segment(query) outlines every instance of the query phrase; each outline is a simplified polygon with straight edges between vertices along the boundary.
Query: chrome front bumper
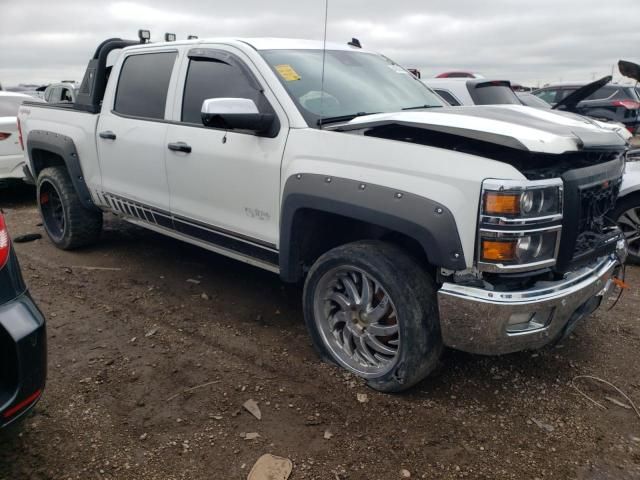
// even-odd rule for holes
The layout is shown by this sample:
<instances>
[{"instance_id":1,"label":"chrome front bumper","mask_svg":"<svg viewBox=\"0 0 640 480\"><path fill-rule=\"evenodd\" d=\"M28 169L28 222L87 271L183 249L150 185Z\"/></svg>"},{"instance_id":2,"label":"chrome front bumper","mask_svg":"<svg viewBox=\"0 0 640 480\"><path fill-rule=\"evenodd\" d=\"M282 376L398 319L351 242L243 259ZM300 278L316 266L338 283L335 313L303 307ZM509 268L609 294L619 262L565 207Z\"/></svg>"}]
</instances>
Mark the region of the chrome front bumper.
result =
<instances>
[{"instance_id":1,"label":"chrome front bumper","mask_svg":"<svg viewBox=\"0 0 640 480\"><path fill-rule=\"evenodd\" d=\"M562 280L551 282L539 282L530 289L510 292L500 292L448 283L444 283L438 294L441 329L444 343L452 348L478 354L495 355L540 348L561 337L567 328L596 309L613 284L612 278L624 260L626 245L618 246L618 253L600 258L593 264L570 273Z\"/></svg>"}]
</instances>

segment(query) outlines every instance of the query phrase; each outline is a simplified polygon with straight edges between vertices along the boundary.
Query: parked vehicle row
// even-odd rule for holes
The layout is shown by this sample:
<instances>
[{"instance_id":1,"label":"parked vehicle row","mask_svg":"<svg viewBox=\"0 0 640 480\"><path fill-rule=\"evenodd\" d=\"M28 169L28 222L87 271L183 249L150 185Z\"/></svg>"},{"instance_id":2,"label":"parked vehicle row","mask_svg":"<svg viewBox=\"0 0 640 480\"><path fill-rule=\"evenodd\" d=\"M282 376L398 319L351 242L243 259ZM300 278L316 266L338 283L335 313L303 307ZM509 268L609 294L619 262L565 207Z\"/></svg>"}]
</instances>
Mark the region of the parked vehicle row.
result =
<instances>
[{"instance_id":1,"label":"parked vehicle row","mask_svg":"<svg viewBox=\"0 0 640 480\"><path fill-rule=\"evenodd\" d=\"M585 98L591 98L595 93L609 87L610 77L604 77L572 91L552 106L533 93L512 91L510 82L502 80L451 78L426 79L422 81L431 88L444 100L453 106L492 105L524 105L545 110L556 109L571 115L577 114L582 115L586 113L582 107ZM638 172L640 165L637 160L637 151L634 149L627 158L626 169L616 207L610 215L624 232L629 248L629 262L640 264L640 199L640 176ZM631 140L632 134L624 124L609 120L595 120L589 120L598 123L602 127L614 130L627 140Z\"/></svg>"},{"instance_id":2,"label":"parked vehicle row","mask_svg":"<svg viewBox=\"0 0 640 480\"><path fill-rule=\"evenodd\" d=\"M577 113L606 121L612 121L624 124L631 134L635 135L640 125L640 97L634 85L625 85L609 82L578 102L572 110ZM561 84L553 84L532 92L538 97L554 106L561 102L578 89L589 84L585 83L563 83Z\"/></svg>"},{"instance_id":3,"label":"parked vehicle row","mask_svg":"<svg viewBox=\"0 0 640 480\"><path fill-rule=\"evenodd\" d=\"M44 226L51 241L61 249L78 248L99 241L103 212L111 212L131 222L279 274L285 282L304 282L303 311L311 339L321 356L366 379L371 387L384 391L402 391L429 375L437 365L444 346L481 354L498 354L542 347L569 334L578 322L599 307L619 274L627 252L623 234L609 217L621 188L627 142L616 130L579 116L515 104L451 108L412 74L382 55L349 45L282 39L216 39L153 43L110 39L100 45L91 59L75 103L47 105L24 103L18 116ZM119 50L114 66L107 68L106 57Z\"/></svg>"},{"instance_id":4,"label":"parked vehicle row","mask_svg":"<svg viewBox=\"0 0 640 480\"><path fill-rule=\"evenodd\" d=\"M12 182L25 180L25 159L24 152L20 145L20 135L17 124L17 113L20 106L24 101L42 101L37 98L20 92L0 91L0 187L5 186ZM44 101L51 103L71 103L75 101L78 87L74 82L63 82L56 84L52 84L42 90Z\"/></svg>"}]
</instances>

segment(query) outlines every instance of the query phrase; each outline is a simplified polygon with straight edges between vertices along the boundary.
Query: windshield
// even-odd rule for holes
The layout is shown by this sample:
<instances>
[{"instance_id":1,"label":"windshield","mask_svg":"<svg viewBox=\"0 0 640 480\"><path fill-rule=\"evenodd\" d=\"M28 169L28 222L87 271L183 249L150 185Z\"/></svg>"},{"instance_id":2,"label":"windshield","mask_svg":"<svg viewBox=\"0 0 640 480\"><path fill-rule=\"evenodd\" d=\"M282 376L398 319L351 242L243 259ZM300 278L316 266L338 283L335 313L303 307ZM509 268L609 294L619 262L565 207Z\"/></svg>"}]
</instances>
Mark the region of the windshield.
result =
<instances>
[{"instance_id":1,"label":"windshield","mask_svg":"<svg viewBox=\"0 0 640 480\"><path fill-rule=\"evenodd\" d=\"M326 50L324 81L324 94L321 94L323 50L267 50L260 52L276 74L310 126L314 127L318 125L318 120L334 117L345 117L371 113L393 112L401 110L444 106L442 100L411 74L385 57L375 54L352 51Z\"/></svg>"}]
</instances>

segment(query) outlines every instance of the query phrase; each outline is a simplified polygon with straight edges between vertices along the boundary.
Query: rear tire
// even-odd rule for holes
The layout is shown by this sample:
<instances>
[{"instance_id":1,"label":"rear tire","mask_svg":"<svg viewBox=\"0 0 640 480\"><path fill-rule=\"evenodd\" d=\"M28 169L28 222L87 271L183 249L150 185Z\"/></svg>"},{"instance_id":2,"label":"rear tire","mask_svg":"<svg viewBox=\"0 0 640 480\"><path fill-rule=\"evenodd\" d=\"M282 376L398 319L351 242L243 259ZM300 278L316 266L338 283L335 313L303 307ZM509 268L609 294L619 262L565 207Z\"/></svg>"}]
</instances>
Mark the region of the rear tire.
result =
<instances>
[{"instance_id":1,"label":"rear tire","mask_svg":"<svg viewBox=\"0 0 640 480\"><path fill-rule=\"evenodd\" d=\"M98 241L102 230L103 219L100 211L88 209L83 206L74 187L67 171L64 167L51 167L41 170L37 182L37 193L38 205L46 232L52 243L59 248L65 250L70 250L94 244Z\"/></svg>"},{"instance_id":2,"label":"rear tire","mask_svg":"<svg viewBox=\"0 0 640 480\"><path fill-rule=\"evenodd\" d=\"M628 254L627 263L630 264L640 265L640 194L632 194L619 200L611 216L622 230L628 242L629 249Z\"/></svg>"},{"instance_id":3,"label":"rear tire","mask_svg":"<svg viewBox=\"0 0 640 480\"><path fill-rule=\"evenodd\" d=\"M323 358L339 365L366 380L371 388L385 392L398 392L408 389L429 375L438 365L443 347L442 343L434 282L415 260L398 247L379 241L361 241L334 248L320 257L312 267L306 279L303 296L303 304L305 321L315 347Z\"/></svg>"}]
</instances>

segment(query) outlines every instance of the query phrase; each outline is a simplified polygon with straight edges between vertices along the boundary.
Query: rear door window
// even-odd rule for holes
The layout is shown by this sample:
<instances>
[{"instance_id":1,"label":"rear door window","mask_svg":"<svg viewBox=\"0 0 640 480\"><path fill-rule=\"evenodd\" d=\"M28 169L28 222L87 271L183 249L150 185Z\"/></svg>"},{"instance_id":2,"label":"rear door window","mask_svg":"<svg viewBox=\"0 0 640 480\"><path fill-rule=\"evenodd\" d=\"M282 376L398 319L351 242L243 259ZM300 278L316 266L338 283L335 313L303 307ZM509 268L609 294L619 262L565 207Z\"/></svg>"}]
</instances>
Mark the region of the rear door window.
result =
<instances>
[{"instance_id":1,"label":"rear door window","mask_svg":"<svg viewBox=\"0 0 640 480\"><path fill-rule=\"evenodd\" d=\"M434 89L434 91L448 103L453 106L460 106L461 104L453 95L453 94L446 90L440 89Z\"/></svg>"},{"instance_id":2,"label":"rear door window","mask_svg":"<svg viewBox=\"0 0 640 480\"><path fill-rule=\"evenodd\" d=\"M176 51L144 54L132 55L126 58L122 67L118 81L114 108L115 112L127 115L152 119L164 119L165 108L169 84L177 55Z\"/></svg>"},{"instance_id":3,"label":"rear door window","mask_svg":"<svg viewBox=\"0 0 640 480\"><path fill-rule=\"evenodd\" d=\"M550 104L553 105L557 103L557 90L555 89L546 89L548 90L543 90L535 92L534 93L535 95Z\"/></svg>"},{"instance_id":4,"label":"rear door window","mask_svg":"<svg viewBox=\"0 0 640 480\"><path fill-rule=\"evenodd\" d=\"M573 93L578 89L576 88L565 88L560 90L559 90L555 100L558 101L558 102L562 100Z\"/></svg>"},{"instance_id":5,"label":"rear door window","mask_svg":"<svg viewBox=\"0 0 640 480\"><path fill-rule=\"evenodd\" d=\"M629 100L637 101L638 99L635 89L633 87L629 87L615 86L610 85L604 87L590 95L586 100Z\"/></svg>"},{"instance_id":6,"label":"rear door window","mask_svg":"<svg viewBox=\"0 0 640 480\"><path fill-rule=\"evenodd\" d=\"M521 103L507 82L484 82L476 84L468 84L468 89L470 94L476 105L485 105L510 104L521 105Z\"/></svg>"},{"instance_id":7,"label":"rear door window","mask_svg":"<svg viewBox=\"0 0 640 480\"><path fill-rule=\"evenodd\" d=\"M610 86L604 86L592 94L588 96L585 100L589 101L596 100L602 100L618 98L627 98L622 88Z\"/></svg>"}]
</instances>

